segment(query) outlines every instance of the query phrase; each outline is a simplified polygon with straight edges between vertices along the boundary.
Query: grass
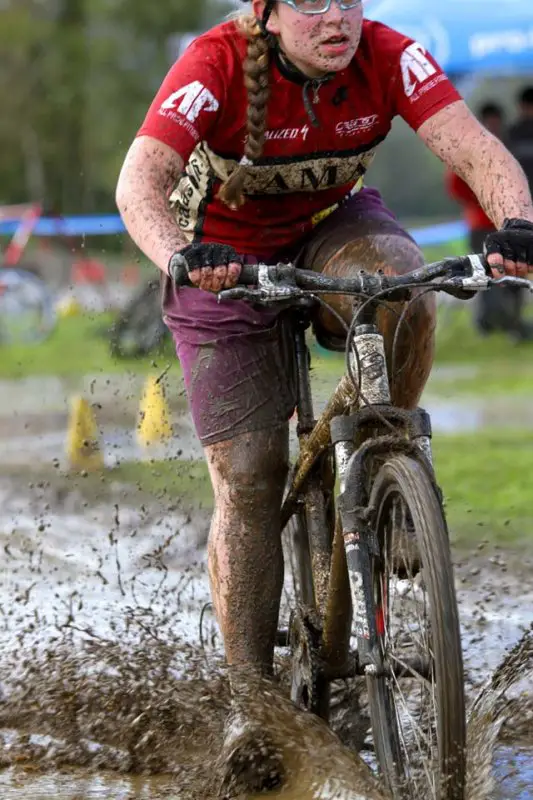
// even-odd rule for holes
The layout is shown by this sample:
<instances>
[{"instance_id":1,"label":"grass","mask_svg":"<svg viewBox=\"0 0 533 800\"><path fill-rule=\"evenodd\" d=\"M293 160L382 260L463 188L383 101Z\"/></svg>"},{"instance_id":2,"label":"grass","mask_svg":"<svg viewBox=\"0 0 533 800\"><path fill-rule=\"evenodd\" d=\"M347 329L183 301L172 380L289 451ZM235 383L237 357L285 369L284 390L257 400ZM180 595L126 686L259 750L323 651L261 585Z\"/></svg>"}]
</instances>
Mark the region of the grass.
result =
<instances>
[{"instance_id":1,"label":"grass","mask_svg":"<svg viewBox=\"0 0 533 800\"><path fill-rule=\"evenodd\" d=\"M206 462L175 459L163 460L165 461L124 462L115 467L90 473L62 472L50 465L37 464L30 469L26 467L0 466L0 473L30 486L46 484L62 492L78 491L84 499L90 502L117 502L117 494L122 502L138 505L148 500L156 500L166 507L176 505L189 509L212 506L212 493Z\"/></svg>"},{"instance_id":2,"label":"grass","mask_svg":"<svg viewBox=\"0 0 533 800\"><path fill-rule=\"evenodd\" d=\"M533 344L515 345L504 333L496 333L489 336L481 336L474 328L472 318L472 306L470 302L466 302L458 307L440 307L437 329L435 363L440 364L475 364L479 366L507 364L522 367L524 363L524 353L533 353Z\"/></svg>"},{"instance_id":3,"label":"grass","mask_svg":"<svg viewBox=\"0 0 533 800\"><path fill-rule=\"evenodd\" d=\"M469 253L469 245L466 239L459 239L438 245L429 246L422 248L426 263L431 263L442 259L446 257L461 256Z\"/></svg>"},{"instance_id":4,"label":"grass","mask_svg":"<svg viewBox=\"0 0 533 800\"><path fill-rule=\"evenodd\" d=\"M533 431L516 430L503 432L485 431L473 434L434 437L435 466L438 482L444 492L448 522L454 543L460 548L475 545L484 539L504 547L530 549L533 536L533 507L531 501L530 478L533 467Z\"/></svg>"},{"instance_id":5,"label":"grass","mask_svg":"<svg viewBox=\"0 0 533 800\"><path fill-rule=\"evenodd\" d=\"M113 314L83 314L79 316L61 319L50 337L43 343L36 345L22 345L0 346L0 378L9 379L21 378L31 375L50 375L65 377L102 373L147 372L154 367L154 359L159 366L171 362L179 371L179 363L174 354L171 343L167 342L161 352L149 357L132 360L120 360L112 357L109 350L108 332L113 320Z\"/></svg>"},{"instance_id":6,"label":"grass","mask_svg":"<svg viewBox=\"0 0 533 800\"><path fill-rule=\"evenodd\" d=\"M525 396L533 393L533 343L515 345L503 334L497 334L482 338L474 329L471 318L471 308L466 304L460 307L440 307L436 339L435 368L428 384L428 391L441 396L474 395ZM328 352L312 344L313 365L317 379L332 384L344 371L344 356ZM452 369L439 371L439 367ZM462 369L453 370L454 366Z\"/></svg>"},{"instance_id":7,"label":"grass","mask_svg":"<svg viewBox=\"0 0 533 800\"><path fill-rule=\"evenodd\" d=\"M116 481L134 486L137 491L145 493L163 501L168 500L179 499L186 505L193 507L203 506L212 507L212 492L208 474L207 464L203 461L184 461L177 459L163 461L156 461L152 463L132 462L126 462L106 472L104 481Z\"/></svg>"}]
</instances>

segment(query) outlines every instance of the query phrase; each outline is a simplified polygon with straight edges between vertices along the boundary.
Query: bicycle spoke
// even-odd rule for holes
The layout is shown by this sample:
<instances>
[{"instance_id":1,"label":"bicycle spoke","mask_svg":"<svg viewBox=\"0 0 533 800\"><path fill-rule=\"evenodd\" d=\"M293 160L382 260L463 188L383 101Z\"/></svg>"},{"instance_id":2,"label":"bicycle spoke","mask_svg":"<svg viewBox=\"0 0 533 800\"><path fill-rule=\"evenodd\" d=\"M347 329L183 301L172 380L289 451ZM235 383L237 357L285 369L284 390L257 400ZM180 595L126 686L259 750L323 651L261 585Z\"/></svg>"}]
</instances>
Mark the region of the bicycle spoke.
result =
<instances>
[{"instance_id":1,"label":"bicycle spoke","mask_svg":"<svg viewBox=\"0 0 533 800\"><path fill-rule=\"evenodd\" d=\"M433 663L434 655L432 651L428 596L420 585L420 581L412 566L418 559L413 553L414 531L408 508L399 495L391 499L388 519L384 535L387 545L383 554L383 579L388 584L381 589L382 598L386 603L385 616L386 622L383 638L385 663L394 662L407 669L415 656ZM434 681L415 675L409 675L398 678L392 668L389 686L393 694L399 738L404 764L404 783L409 796L414 797L421 792L427 795L428 789L435 797L436 787L436 767L438 763L437 732L438 710ZM402 569L402 579L397 576L400 564Z\"/></svg>"}]
</instances>

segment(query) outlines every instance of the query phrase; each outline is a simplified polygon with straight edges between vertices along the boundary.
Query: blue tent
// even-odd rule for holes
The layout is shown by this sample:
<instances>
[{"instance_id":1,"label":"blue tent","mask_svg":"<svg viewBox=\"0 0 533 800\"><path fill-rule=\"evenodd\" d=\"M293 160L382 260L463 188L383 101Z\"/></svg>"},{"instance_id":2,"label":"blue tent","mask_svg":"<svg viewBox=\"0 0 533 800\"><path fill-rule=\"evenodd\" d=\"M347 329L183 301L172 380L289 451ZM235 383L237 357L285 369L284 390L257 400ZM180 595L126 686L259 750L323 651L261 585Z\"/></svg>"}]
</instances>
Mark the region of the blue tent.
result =
<instances>
[{"instance_id":1,"label":"blue tent","mask_svg":"<svg viewBox=\"0 0 533 800\"><path fill-rule=\"evenodd\" d=\"M414 38L426 47L448 73L459 73L485 70L501 73L533 72L533 0L374 0L366 6L366 17L380 21Z\"/></svg>"}]
</instances>

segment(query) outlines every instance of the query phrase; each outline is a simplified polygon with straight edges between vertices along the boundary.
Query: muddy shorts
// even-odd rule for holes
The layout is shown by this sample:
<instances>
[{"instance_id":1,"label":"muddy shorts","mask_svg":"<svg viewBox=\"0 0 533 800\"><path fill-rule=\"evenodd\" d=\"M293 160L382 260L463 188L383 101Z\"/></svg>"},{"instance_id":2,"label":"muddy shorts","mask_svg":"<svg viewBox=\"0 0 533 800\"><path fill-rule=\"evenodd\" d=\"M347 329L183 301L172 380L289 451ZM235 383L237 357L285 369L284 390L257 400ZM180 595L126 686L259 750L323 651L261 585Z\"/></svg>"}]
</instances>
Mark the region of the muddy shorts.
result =
<instances>
[{"instance_id":1,"label":"muddy shorts","mask_svg":"<svg viewBox=\"0 0 533 800\"><path fill-rule=\"evenodd\" d=\"M163 289L163 312L165 321L173 336L182 368L191 412L199 439L205 447L250 431L269 429L285 424L292 414L296 404L296 376L290 315L277 309L258 307L242 301L218 303L215 295L192 288L177 288L166 279ZM357 235L357 223L375 221L388 233L407 236L383 202L379 193L375 189L365 188L351 198L316 227L296 249L265 260L270 263L281 261L296 261L300 267L313 268L314 262L324 264L333 253ZM257 258L247 256L247 263L257 262Z\"/></svg>"}]
</instances>

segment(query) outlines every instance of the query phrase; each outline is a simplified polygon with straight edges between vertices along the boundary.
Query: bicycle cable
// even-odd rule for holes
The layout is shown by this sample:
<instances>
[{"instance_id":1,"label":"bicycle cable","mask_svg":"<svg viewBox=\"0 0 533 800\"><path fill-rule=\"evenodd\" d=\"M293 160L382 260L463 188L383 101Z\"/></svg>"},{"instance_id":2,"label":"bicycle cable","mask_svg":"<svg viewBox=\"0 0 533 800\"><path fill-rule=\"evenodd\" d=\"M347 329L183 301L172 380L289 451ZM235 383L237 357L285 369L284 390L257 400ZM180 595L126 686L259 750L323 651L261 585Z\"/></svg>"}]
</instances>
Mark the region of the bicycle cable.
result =
<instances>
[{"instance_id":1,"label":"bicycle cable","mask_svg":"<svg viewBox=\"0 0 533 800\"><path fill-rule=\"evenodd\" d=\"M396 374L396 354L400 329L402 325L406 322L406 319L412 305L413 305L427 294L435 290L430 287L421 287L422 291L418 294L407 301L403 310L402 310L394 336L393 340L392 349L391 368L392 380L394 380L396 376L401 374L408 364L408 358L406 358L404 364L399 368ZM408 328L414 341L414 334L410 325L407 323Z\"/></svg>"}]
</instances>

